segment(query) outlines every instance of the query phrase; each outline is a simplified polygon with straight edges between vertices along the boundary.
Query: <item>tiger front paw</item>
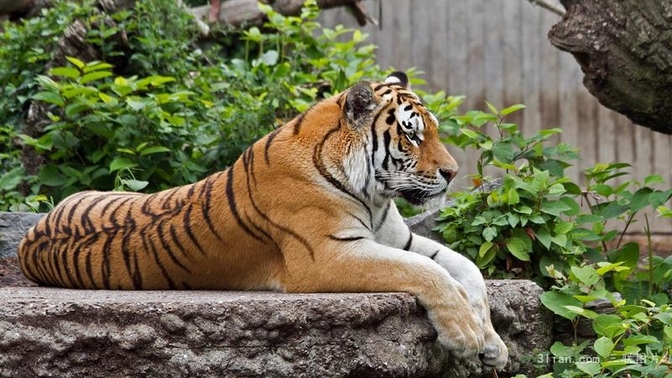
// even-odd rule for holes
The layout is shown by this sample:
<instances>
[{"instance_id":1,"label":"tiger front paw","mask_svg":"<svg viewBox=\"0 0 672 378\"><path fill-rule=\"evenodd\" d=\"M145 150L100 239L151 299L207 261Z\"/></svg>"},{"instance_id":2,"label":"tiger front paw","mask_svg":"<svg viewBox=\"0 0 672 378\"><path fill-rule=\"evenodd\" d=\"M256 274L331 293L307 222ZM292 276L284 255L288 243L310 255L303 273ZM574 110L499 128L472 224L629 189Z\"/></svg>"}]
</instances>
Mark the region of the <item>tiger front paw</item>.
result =
<instances>
[{"instance_id":1,"label":"tiger front paw","mask_svg":"<svg viewBox=\"0 0 672 378\"><path fill-rule=\"evenodd\" d=\"M454 355L458 357L473 357L479 355L483 350L485 341L484 334L480 323L471 311L462 309L462 310L451 309L446 316L442 316L439 322L440 325L437 330L439 342Z\"/></svg>"}]
</instances>

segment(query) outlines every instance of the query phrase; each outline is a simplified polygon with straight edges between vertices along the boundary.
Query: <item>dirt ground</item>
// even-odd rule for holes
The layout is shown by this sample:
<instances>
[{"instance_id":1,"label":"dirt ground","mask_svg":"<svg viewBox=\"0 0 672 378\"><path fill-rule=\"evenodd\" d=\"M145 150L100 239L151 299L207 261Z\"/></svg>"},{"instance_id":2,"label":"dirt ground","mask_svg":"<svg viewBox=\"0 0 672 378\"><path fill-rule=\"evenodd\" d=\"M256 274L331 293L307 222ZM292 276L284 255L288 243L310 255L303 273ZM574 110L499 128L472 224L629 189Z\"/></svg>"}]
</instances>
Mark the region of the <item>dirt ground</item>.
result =
<instances>
[{"instance_id":1,"label":"dirt ground","mask_svg":"<svg viewBox=\"0 0 672 378\"><path fill-rule=\"evenodd\" d=\"M15 257L10 257L6 258L0 258L0 287L13 286L11 287L23 286L21 287L30 286L37 286L36 284L24 277L19 268L18 259Z\"/></svg>"}]
</instances>

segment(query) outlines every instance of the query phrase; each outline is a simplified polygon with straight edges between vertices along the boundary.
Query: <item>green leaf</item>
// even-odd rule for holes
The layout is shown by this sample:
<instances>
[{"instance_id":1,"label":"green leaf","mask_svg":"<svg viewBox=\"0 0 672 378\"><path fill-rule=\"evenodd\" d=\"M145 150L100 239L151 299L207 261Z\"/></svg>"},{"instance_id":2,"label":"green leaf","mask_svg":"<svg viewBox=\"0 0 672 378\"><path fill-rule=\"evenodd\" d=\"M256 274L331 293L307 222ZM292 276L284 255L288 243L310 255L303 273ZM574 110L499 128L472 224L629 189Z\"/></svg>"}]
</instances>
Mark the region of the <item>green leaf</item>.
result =
<instances>
[{"instance_id":1,"label":"green leaf","mask_svg":"<svg viewBox=\"0 0 672 378\"><path fill-rule=\"evenodd\" d=\"M148 105L148 101L147 99L143 99L135 98L137 99L128 98L127 97L126 102L133 110L138 111L142 110Z\"/></svg>"},{"instance_id":2,"label":"green leaf","mask_svg":"<svg viewBox=\"0 0 672 378\"><path fill-rule=\"evenodd\" d=\"M73 79L76 79L80 77L80 71L74 68L70 67L55 67L57 68L53 68L49 71L50 75L55 76L65 77Z\"/></svg>"},{"instance_id":3,"label":"green leaf","mask_svg":"<svg viewBox=\"0 0 672 378\"><path fill-rule=\"evenodd\" d=\"M559 199L559 201L560 201L570 208L567 210L563 211L563 214L569 216L575 216L579 214L580 212L580 205L573 198L565 196L564 196Z\"/></svg>"},{"instance_id":4,"label":"green leaf","mask_svg":"<svg viewBox=\"0 0 672 378\"><path fill-rule=\"evenodd\" d=\"M492 151L494 156L499 162L506 163L511 163L514 156L514 152L511 143L496 141L493 146Z\"/></svg>"},{"instance_id":5,"label":"green leaf","mask_svg":"<svg viewBox=\"0 0 672 378\"><path fill-rule=\"evenodd\" d=\"M571 271L578 280L587 285L594 285L599 281L600 277L594 268L590 266L576 267L578 266L571 266Z\"/></svg>"},{"instance_id":6,"label":"green leaf","mask_svg":"<svg viewBox=\"0 0 672 378\"><path fill-rule=\"evenodd\" d=\"M572 230L574 226L573 222L570 222L560 221L555 225L554 229L554 233L559 234L565 234Z\"/></svg>"},{"instance_id":7,"label":"green leaf","mask_svg":"<svg viewBox=\"0 0 672 378\"><path fill-rule=\"evenodd\" d=\"M112 76L112 73L108 71L95 71L85 74L80 80L80 84L84 84L101 79L107 77Z\"/></svg>"},{"instance_id":8,"label":"green leaf","mask_svg":"<svg viewBox=\"0 0 672 378\"><path fill-rule=\"evenodd\" d=\"M515 188L511 188L508 192L508 201L507 201L509 205L514 205L520 202L520 198Z\"/></svg>"},{"instance_id":9,"label":"green leaf","mask_svg":"<svg viewBox=\"0 0 672 378\"><path fill-rule=\"evenodd\" d=\"M268 66L273 66L278 62L279 56L278 52L274 50L269 50L264 53L261 57L261 62Z\"/></svg>"},{"instance_id":10,"label":"green leaf","mask_svg":"<svg viewBox=\"0 0 672 378\"><path fill-rule=\"evenodd\" d=\"M655 344L660 342L657 337L651 335L637 334L633 334L621 340L623 344L628 346L635 345Z\"/></svg>"},{"instance_id":11,"label":"green leaf","mask_svg":"<svg viewBox=\"0 0 672 378\"><path fill-rule=\"evenodd\" d=\"M632 196L630 202L630 211L634 213L648 206L649 206L649 195L653 192L652 188L644 187L636 191Z\"/></svg>"},{"instance_id":12,"label":"green leaf","mask_svg":"<svg viewBox=\"0 0 672 378\"><path fill-rule=\"evenodd\" d=\"M0 191L9 191L13 190L22 182L25 175L25 171L24 171L23 167L17 167L8 172L3 174L0 178Z\"/></svg>"},{"instance_id":13,"label":"green leaf","mask_svg":"<svg viewBox=\"0 0 672 378\"><path fill-rule=\"evenodd\" d=\"M65 58L67 59L67 60L81 70L82 69L85 67L85 63L78 59L74 57L69 56Z\"/></svg>"},{"instance_id":14,"label":"green leaf","mask_svg":"<svg viewBox=\"0 0 672 378\"><path fill-rule=\"evenodd\" d=\"M133 168L138 166L138 164L125 157L116 157L110 164L109 171L112 172L127 169Z\"/></svg>"},{"instance_id":15,"label":"green leaf","mask_svg":"<svg viewBox=\"0 0 672 378\"><path fill-rule=\"evenodd\" d=\"M582 191L580 187L574 183L572 182L564 182L563 185L567 193L573 195L581 195Z\"/></svg>"},{"instance_id":16,"label":"green leaf","mask_svg":"<svg viewBox=\"0 0 672 378\"><path fill-rule=\"evenodd\" d=\"M32 97L33 99L53 104L59 106L64 106L64 102L60 95L58 93L46 91L41 91L43 92L39 92Z\"/></svg>"},{"instance_id":17,"label":"green leaf","mask_svg":"<svg viewBox=\"0 0 672 378\"><path fill-rule=\"evenodd\" d=\"M532 210L530 207L526 206L522 206L518 208L515 208L514 211L515 211L522 214L528 214L526 215L532 214Z\"/></svg>"},{"instance_id":18,"label":"green leaf","mask_svg":"<svg viewBox=\"0 0 672 378\"><path fill-rule=\"evenodd\" d=\"M616 201L611 201L606 207L602 209L601 214L605 219L611 219L615 218L624 213L628 210L628 207L623 205L618 204Z\"/></svg>"},{"instance_id":19,"label":"green leaf","mask_svg":"<svg viewBox=\"0 0 672 378\"><path fill-rule=\"evenodd\" d=\"M582 306L581 302L570 295L565 293L554 291L543 292L540 298L542 303L550 310L557 315L572 321L577 315L577 314L567 309L566 306Z\"/></svg>"},{"instance_id":20,"label":"green leaf","mask_svg":"<svg viewBox=\"0 0 672 378\"><path fill-rule=\"evenodd\" d=\"M602 336L595 341L594 345L594 349L597 354L604 359L608 358L613 350L614 344L612 340L606 337Z\"/></svg>"},{"instance_id":21,"label":"green leaf","mask_svg":"<svg viewBox=\"0 0 672 378\"><path fill-rule=\"evenodd\" d=\"M503 116L505 116L523 109L525 108L525 105L521 104L515 104L513 105L501 110L500 114Z\"/></svg>"},{"instance_id":22,"label":"green leaf","mask_svg":"<svg viewBox=\"0 0 672 378\"><path fill-rule=\"evenodd\" d=\"M603 217L599 215L593 214L580 214L582 215L578 215L575 219L576 224L580 224L579 225L588 223L592 223L601 222L603 219Z\"/></svg>"},{"instance_id":23,"label":"green leaf","mask_svg":"<svg viewBox=\"0 0 672 378\"><path fill-rule=\"evenodd\" d=\"M608 197L614 193L614 188L608 185L604 184L599 184L590 187L590 190L604 197Z\"/></svg>"},{"instance_id":24,"label":"green leaf","mask_svg":"<svg viewBox=\"0 0 672 378\"><path fill-rule=\"evenodd\" d=\"M529 252L531 252L531 243L528 236L527 242L523 237L510 237L506 242L506 246L510 253L518 259L522 261L530 261Z\"/></svg>"},{"instance_id":25,"label":"green leaf","mask_svg":"<svg viewBox=\"0 0 672 378\"><path fill-rule=\"evenodd\" d=\"M668 341L668 344L671 340L672 342L672 326L668 325L665 325L664 328L664 333Z\"/></svg>"},{"instance_id":26,"label":"green leaf","mask_svg":"<svg viewBox=\"0 0 672 378\"><path fill-rule=\"evenodd\" d=\"M494 245L492 242L488 241L486 241L480 246L478 254L479 257L483 257Z\"/></svg>"},{"instance_id":27,"label":"green leaf","mask_svg":"<svg viewBox=\"0 0 672 378\"><path fill-rule=\"evenodd\" d=\"M622 324L622 320L619 316L612 314L599 314L593 321L593 328L598 336L604 336L609 338L613 338L622 334L626 331Z\"/></svg>"},{"instance_id":28,"label":"green leaf","mask_svg":"<svg viewBox=\"0 0 672 378\"><path fill-rule=\"evenodd\" d=\"M491 103L487 101L485 101L486 104L491 113L496 114L498 113L497 109Z\"/></svg>"},{"instance_id":29,"label":"green leaf","mask_svg":"<svg viewBox=\"0 0 672 378\"><path fill-rule=\"evenodd\" d=\"M596 361L579 361L575 364L577 369L578 369L582 372L587 374L591 377L598 375L601 371L602 367L600 363Z\"/></svg>"},{"instance_id":30,"label":"green leaf","mask_svg":"<svg viewBox=\"0 0 672 378\"><path fill-rule=\"evenodd\" d=\"M644 185L660 184L664 184L665 182L665 180L659 175L650 175L644 178Z\"/></svg>"},{"instance_id":31,"label":"green leaf","mask_svg":"<svg viewBox=\"0 0 672 378\"><path fill-rule=\"evenodd\" d=\"M535 235L537 239L547 250L550 249L551 244L552 242L552 238L550 232L545 228L541 228L537 230L536 229Z\"/></svg>"},{"instance_id":32,"label":"green leaf","mask_svg":"<svg viewBox=\"0 0 672 378\"><path fill-rule=\"evenodd\" d=\"M514 228L520 223L520 218L518 214L512 212L508 214L508 222L511 227Z\"/></svg>"},{"instance_id":33,"label":"green leaf","mask_svg":"<svg viewBox=\"0 0 672 378\"><path fill-rule=\"evenodd\" d=\"M140 149L140 156L144 156L152 154L167 152L168 152L172 151L170 149L162 146L151 146L153 147L148 147Z\"/></svg>"},{"instance_id":34,"label":"green leaf","mask_svg":"<svg viewBox=\"0 0 672 378\"><path fill-rule=\"evenodd\" d=\"M572 210L572 208L561 201L546 201L542 203L540 210L545 213L559 217L565 211Z\"/></svg>"},{"instance_id":35,"label":"green leaf","mask_svg":"<svg viewBox=\"0 0 672 378\"><path fill-rule=\"evenodd\" d=\"M649 202L653 207L657 207L665 203L669 200L672 195L672 189L668 189L670 190L663 191L659 191L657 190L650 194L649 197Z\"/></svg>"},{"instance_id":36,"label":"green leaf","mask_svg":"<svg viewBox=\"0 0 672 378\"><path fill-rule=\"evenodd\" d=\"M105 62L95 61L93 62L89 62L85 68L83 70L84 73L92 72L93 71L97 71L105 69L110 69L114 67L113 65Z\"/></svg>"},{"instance_id":37,"label":"green leaf","mask_svg":"<svg viewBox=\"0 0 672 378\"><path fill-rule=\"evenodd\" d=\"M478 139L478 133L477 133L474 131L466 128L462 128L461 130L460 128L460 132L465 135L471 139Z\"/></svg>"},{"instance_id":38,"label":"green leaf","mask_svg":"<svg viewBox=\"0 0 672 378\"><path fill-rule=\"evenodd\" d=\"M55 187L63 185L67 180L67 178L61 174L57 167L53 166L44 166L38 174L38 178L41 184L49 186L55 186Z\"/></svg>"},{"instance_id":39,"label":"green leaf","mask_svg":"<svg viewBox=\"0 0 672 378\"><path fill-rule=\"evenodd\" d=\"M496 237L498 233L497 228L493 227L485 227L483 230L482 235L486 242L490 242Z\"/></svg>"},{"instance_id":40,"label":"green leaf","mask_svg":"<svg viewBox=\"0 0 672 378\"><path fill-rule=\"evenodd\" d=\"M131 179L122 179L121 181L123 185L124 185L133 191L139 191L145 188L149 183L150 182Z\"/></svg>"}]
</instances>

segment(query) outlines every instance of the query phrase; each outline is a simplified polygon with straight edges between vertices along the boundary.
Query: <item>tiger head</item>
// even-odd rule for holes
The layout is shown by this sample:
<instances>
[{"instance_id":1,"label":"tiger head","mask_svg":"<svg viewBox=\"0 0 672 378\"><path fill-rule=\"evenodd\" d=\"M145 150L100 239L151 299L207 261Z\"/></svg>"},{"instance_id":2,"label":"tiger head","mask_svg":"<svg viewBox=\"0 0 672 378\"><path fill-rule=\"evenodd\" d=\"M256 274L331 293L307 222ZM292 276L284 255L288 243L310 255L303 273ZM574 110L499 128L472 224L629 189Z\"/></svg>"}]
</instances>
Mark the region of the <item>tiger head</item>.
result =
<instances>
[{"instance_id":1,"label":"tiger head","mask_svg":"<svg viewBox=\"0 0 672 378\"><path fill-rule=\"evenodd\" d=\"M363 161L367 161L370 171L367 177L370 194L385 198L401 196L414 205L420 205L443 200L449 184L458 172L458 165L440 140L437 119L422 103L419 97L409 89L407 76L401 72L394 72L383 82L375 83L361 82L347 91L341 105L345 121L351 137L360 141L368 155L353 159L358 162L359 168L349 164L353 170L361 170ZM349 169L346 161L345 170Z\"/></svg>"}]
</instances>

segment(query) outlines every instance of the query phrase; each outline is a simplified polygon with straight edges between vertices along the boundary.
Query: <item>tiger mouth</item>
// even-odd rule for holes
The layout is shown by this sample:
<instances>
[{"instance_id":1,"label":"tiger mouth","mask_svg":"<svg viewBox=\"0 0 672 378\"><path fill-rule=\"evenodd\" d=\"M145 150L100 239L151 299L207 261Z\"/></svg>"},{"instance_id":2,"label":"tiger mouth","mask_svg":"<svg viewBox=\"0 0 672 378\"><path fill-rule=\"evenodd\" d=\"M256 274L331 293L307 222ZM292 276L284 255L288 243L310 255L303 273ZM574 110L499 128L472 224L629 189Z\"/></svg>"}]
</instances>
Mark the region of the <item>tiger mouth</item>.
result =
<instances>
[{"instance_id":1,"label":"tiger mouth","mask_svg":"<svg viewBox=\"0 0 672 378\"><path fill-rule=\"evenodd\" d=\"M400 194L405 200L414 205L422 205L433 199L437 198L443 195L443 192L432 193L425 190L417 189L409 189L407 190L401 190Z\"/></svg>"}]
</instances>

